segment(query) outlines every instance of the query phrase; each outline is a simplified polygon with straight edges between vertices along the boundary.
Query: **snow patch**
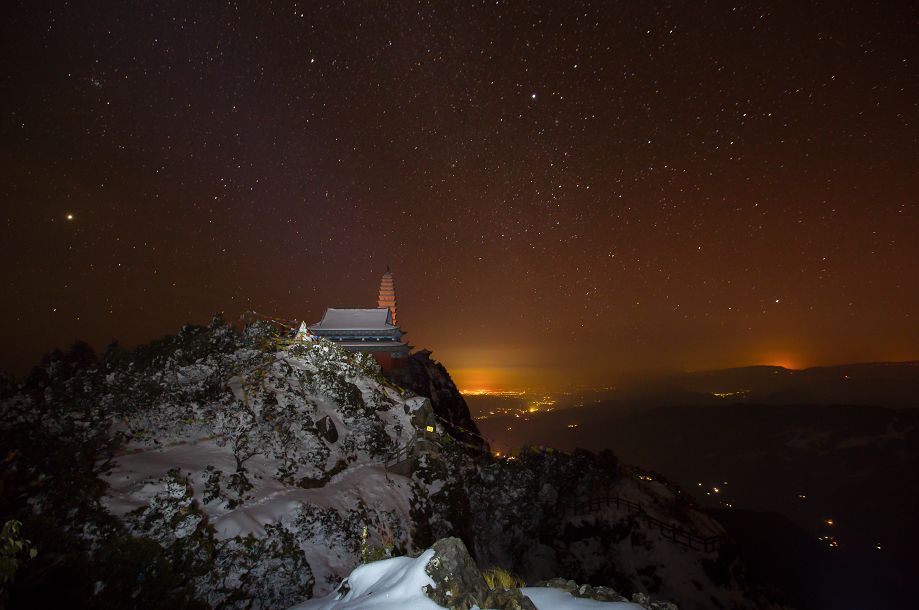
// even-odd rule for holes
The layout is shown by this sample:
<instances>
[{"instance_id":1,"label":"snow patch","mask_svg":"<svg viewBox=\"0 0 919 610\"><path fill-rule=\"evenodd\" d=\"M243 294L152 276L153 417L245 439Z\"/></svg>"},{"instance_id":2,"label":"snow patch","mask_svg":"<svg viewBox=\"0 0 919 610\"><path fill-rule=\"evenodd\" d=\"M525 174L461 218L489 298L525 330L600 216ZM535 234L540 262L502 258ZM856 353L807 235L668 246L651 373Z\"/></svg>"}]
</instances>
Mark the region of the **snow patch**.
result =
<instances>
[{"instance_id":1,"label":"snow patch","mask_svg":"<svg viewBox=\"0 0 919 610\"><path fill-rule=\"evenodd\" d=\"M526 587L520 591L529 598L539 610L642 610L641 606L633 603L625 602L606 602L589 599L577 598L565 591L559 589L544 587Z\"/></svg>"},{"instance_id":2,"label":"snow patch","mask_svg":"<svg viewBox=\"0 0 919 610\"><path fill-rule=\"evenodd\" d=\"M436 586L424 569L435 554L433 550L427 550L417 558L399 557L362 565L355 569L339 589L324 597L308 601L293 607L291 610L342 610L355 609L398 610L410 608L414 610L438 610L442 608L424 595L423 586ZM347 593L340 593L347 587Z\"/></svg>"},{"instance_id":3,"label":"snow patch","mask_svg":"<svg viewBox=\"0 0 919 610\"><path fill-rule=\"evenodd\" d=\"M443 608L425 595L424 586L435 587L435 583L424 569L435 555L434 549L429 549L416 558L400 557L370 563L357 567L337 590L323 597L307 601L291 608L290 610L355 610L359 609L382 610L437 610ZM538 610L642 610L641 605L625 602L605 602L574 597L569 593L558 589L543 587L529 587L520 590L534 603Z\"/></svg>"}]
</instances>

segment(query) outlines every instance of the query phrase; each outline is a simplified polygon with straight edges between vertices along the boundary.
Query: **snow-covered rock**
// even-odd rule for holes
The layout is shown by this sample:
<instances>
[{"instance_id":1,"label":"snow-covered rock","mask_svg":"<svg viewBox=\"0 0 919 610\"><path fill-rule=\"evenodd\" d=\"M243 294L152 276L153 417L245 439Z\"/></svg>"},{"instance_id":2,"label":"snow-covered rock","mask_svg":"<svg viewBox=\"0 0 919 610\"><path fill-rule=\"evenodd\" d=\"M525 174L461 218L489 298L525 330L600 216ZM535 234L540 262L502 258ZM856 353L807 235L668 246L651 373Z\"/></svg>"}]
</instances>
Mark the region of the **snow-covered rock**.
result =
<instances>
[{"instance_id":1,"label":"snow-covered rock","mask_svg":"<svg viewBox=\"0 0 919 610\"><path fill-rule=\"evenodd\" d=\"M701 553L673 545L635 516L613 510L585 514L575 508L600 493L623 495L640 504L659 522L717 534L721 527L668 490L624 474L613 457L579 452L524 451L514 460L493 458L465 427L471 419L444 369L424 356L416 363L425 372L411 393L384 378L372 357L348 352L322 339L304 341L257 322L240 334L217 318L208 327L184 327L179 333L129 352L113 347L98 359L86 345L49 356L23 384L0 383L0 437L7 448L3 481L24 528L54 526L51 545L60 540L60 553L81 553L79 569L95 569L91 592L79 592L103 606L201 602L215 608L281 609L310 597L333 595L321 603L348 602L387 591L396 596L420 583L410 558L357 569L348 600L332 590L376 548L384 556L416 553L443 538L460 537L482 566L507 568L530 582L556 577L609 586L639 601L656 597L678 601L685 610L708 607L713 598L725 607L769 608L749 600L733 556L716 552ZM502 607L525 598L489 591L467 582L466 602ZM562 594L538 590L533 599L537 606L567 602ZM448 603L438 570L432 571L434 601ZM426 393L442 402L439 420Z\"/></svg>"},{"instance_id":2,"label":"snow-covered rock","mask_svg":"<svg viewBox=\"0 0 919 610\"><path fill-rule=\"evenodd\" d=\"M290 610L349 610L353 609L394 610L412 609L431 610L445 608L460 610L483 608L499 610L641 610L647 607L632 603L598 601L576 597L561 589L542 587L534 587L519 589L490 588L460 540L455 538L441 540L415 558L402 557L374 562L358 567L329 595L293 606Z\"/></svg>"},{"instance_id":3,"label":"snow-covered rock","mask_svg":"<svg viewBox=\"0 0 919 610\"><path fill-rule=\"evenodd\" d=\"M405 394L382 377L374 360L367 355L350 353L327 341L296 341L264 325L252 325L241 335L217 319L207 327L184 327L180 333L129 352L112 349L99 361L87 347L74 354L53 354L20 389L6 387L1 405L4 439L39 433L54 453L66 444L77 454L70 464L80 466L92 455L97 465L83 473L93 494L87 500L106 525L105 532L87 528L71 509L58 509L79 496L57 487L71 475L60 472L59 458L36 466L37 450L23 471L24 483L39 476L56 482L54 486L28 486L30 509L38 515L61 511L61 523L99 549L126 536L157 542L177 566L184 565L193 595L215 607L280 608L306 596L325 593L360 562L362 531L368 531L368 544L387 545L400 553L414 550L412 512L426 494L415 481L387 470L386 461L414 443L420 423L431 418L430 401ZM96 593L115 590L114 576L101 575ZM116 516L115 525L100 513Z\"/></svg>"},{"instance_id":4,"label":"snow-covered rock","mask_svg":"<svg viewBox=\"0 0 919 610\"><path fill-rule=\"evenodd\" d=\"M351 574L335 591L324 597L308 601L293 607L291 610L356 610L363 609L394 610L408 608L423 610L436 610L442 607L430 600L423 592L424 587L435 584L424 568L434 555L434 550L428 550L416 558L398 557L359 566Z\"/></svg>"}]
</instances>

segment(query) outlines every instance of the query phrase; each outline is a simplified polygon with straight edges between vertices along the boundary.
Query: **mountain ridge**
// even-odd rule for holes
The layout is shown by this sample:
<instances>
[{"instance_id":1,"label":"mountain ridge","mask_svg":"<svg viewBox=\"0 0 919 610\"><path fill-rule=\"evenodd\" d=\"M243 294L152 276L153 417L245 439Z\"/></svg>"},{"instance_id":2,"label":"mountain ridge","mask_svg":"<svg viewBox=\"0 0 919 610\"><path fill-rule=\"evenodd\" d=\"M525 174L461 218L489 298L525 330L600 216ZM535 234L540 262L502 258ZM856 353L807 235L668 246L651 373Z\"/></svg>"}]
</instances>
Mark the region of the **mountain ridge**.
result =
<instances>
[{"instance_id":1,"label":"mountain ridge","mask_svg":"<svg viewBox=\"0 0 919 610\"><path fill-rule=\"evenodd\" d=\"M217 317L206 327L186 326L177 334L130 351L111 348L99 358L83 345L50 356L19 385L5 387L0 405L2 441L10 450L1 482L8 492L0 504L2 518L18 518L41 551L36 559L25 563L12 591L11 606L136 606L281 608L330 591L361 561L363 540L392 554L412 554L447 536L460 536L484 566L503 566L531 581L559 576L678 601L684 609L707 607L713 597L726 606L777 607L765 592L746 582L742 563L730 547L705 552L676 546L638 517L611 508L584 516L570 509L599 494L628 496L658 521L676 528L720 530L720 526L665 485L633 477L610 453L527 451L512 460L493 457L486 448L450 431L469 415L464 402L452 402L454 421L445 422L436 414L431 399L400 388L384 377L372 358L323 341L297 341L260 322L238 333ZM434 366L426 379L448 395L456 390L443 366ZM386 463L409 447L412 456L405 471L395 472Z\"/></svg>"}]
</instances>

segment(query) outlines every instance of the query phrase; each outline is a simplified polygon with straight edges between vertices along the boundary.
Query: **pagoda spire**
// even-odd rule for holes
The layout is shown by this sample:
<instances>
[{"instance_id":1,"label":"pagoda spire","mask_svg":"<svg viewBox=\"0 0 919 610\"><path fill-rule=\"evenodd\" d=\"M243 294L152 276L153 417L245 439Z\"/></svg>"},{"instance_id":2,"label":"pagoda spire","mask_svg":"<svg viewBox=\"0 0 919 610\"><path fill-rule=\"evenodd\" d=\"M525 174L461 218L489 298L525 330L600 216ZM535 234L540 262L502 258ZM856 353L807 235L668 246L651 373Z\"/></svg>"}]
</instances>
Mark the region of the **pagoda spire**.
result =
<instances>
[{"instance_id":1,"label":"pagoda spire","mask_svg":"<svg viewBox=\"0 0 919 610\"><path fill-rule=\"evenodd\" d=\"M381 279L378 296L378 308L388 308L391 313L393 325L398 325L397 320L397 303L392 272L390 270L389 265Z\"/></svg>"}]
</instances>

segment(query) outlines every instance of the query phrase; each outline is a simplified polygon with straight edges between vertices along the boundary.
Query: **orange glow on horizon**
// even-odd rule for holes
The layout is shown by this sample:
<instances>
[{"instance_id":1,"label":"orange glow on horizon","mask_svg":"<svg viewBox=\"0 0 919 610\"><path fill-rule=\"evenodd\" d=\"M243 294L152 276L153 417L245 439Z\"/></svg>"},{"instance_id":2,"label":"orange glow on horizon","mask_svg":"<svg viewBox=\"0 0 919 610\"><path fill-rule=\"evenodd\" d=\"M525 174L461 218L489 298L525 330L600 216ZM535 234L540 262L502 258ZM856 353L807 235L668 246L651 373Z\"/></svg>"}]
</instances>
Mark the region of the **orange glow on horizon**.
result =
<instances>
[{"instance_id":1,"label":"orange glow on horizon","mask_svg":"<svg viewBox=\"0 0 919 610\"><path fill-rule=\"evenodd\" d=\"M767 359L764 363L768 366L775 366L793 370L799 370L806 367L801 365L797 359L785 357Z\"/></svg>"},{"instance_id":2,"label":"orange glow on horizon","mask_svg":"<svg viewBox=\"0 0 919 610\"><path fill-rule=\"evenodd\" d=\"M750 359L755 365L772 366L782 367L786 369L795 370L799 370L818 365L810 358L797 351L785 349L781 346L775 346L771 349L767 348L765 350L754 353Z\"/></svg>"},{"instance_id":3,"label":"orange glow on horizon","mask_svg":"<svg viewBox=\"0 0 919 610\"><path fill-rule=\"evenodd\" d=\"M463 394L478 394L521 393L548 388L554 383L559 387L563 386L563 370L547 370L540 368L521 366L486 366L482 367L468 366L458 366L452 367L445 363L454 382Z\"/></svg>"},{"instance_id":4,"label":"orange glow on horizon","mask_svg":"<svg viewBox=\"0 0 919 610\"><path fill-rule=\"evenodd\" d=\"M627 388L631 383L653 384L674 374L694 372L710 372L756 366L780 367L792 371L799 371L814 367L842 365L856 360L834 360L821 358L814 354L775 348L771 350L767 348L755 351L745 357L737 353L723 360L714 359L707 362L701 358L696 366L652 369L635 371L613 366L605 370L599 367L587 369L587 364L580 370L572 369L571 362L553 367L543 362L536 366L523 365L517 360L508 360L512 363L506 366L496 365L494 356L486 366L456 366L449 362L445 363L457 387L463 395L498 395L554 393L598 389L608 389L624 384ZM470 354L467 356L483 356L483 354Z\"/></svg>"}]
</instances>

